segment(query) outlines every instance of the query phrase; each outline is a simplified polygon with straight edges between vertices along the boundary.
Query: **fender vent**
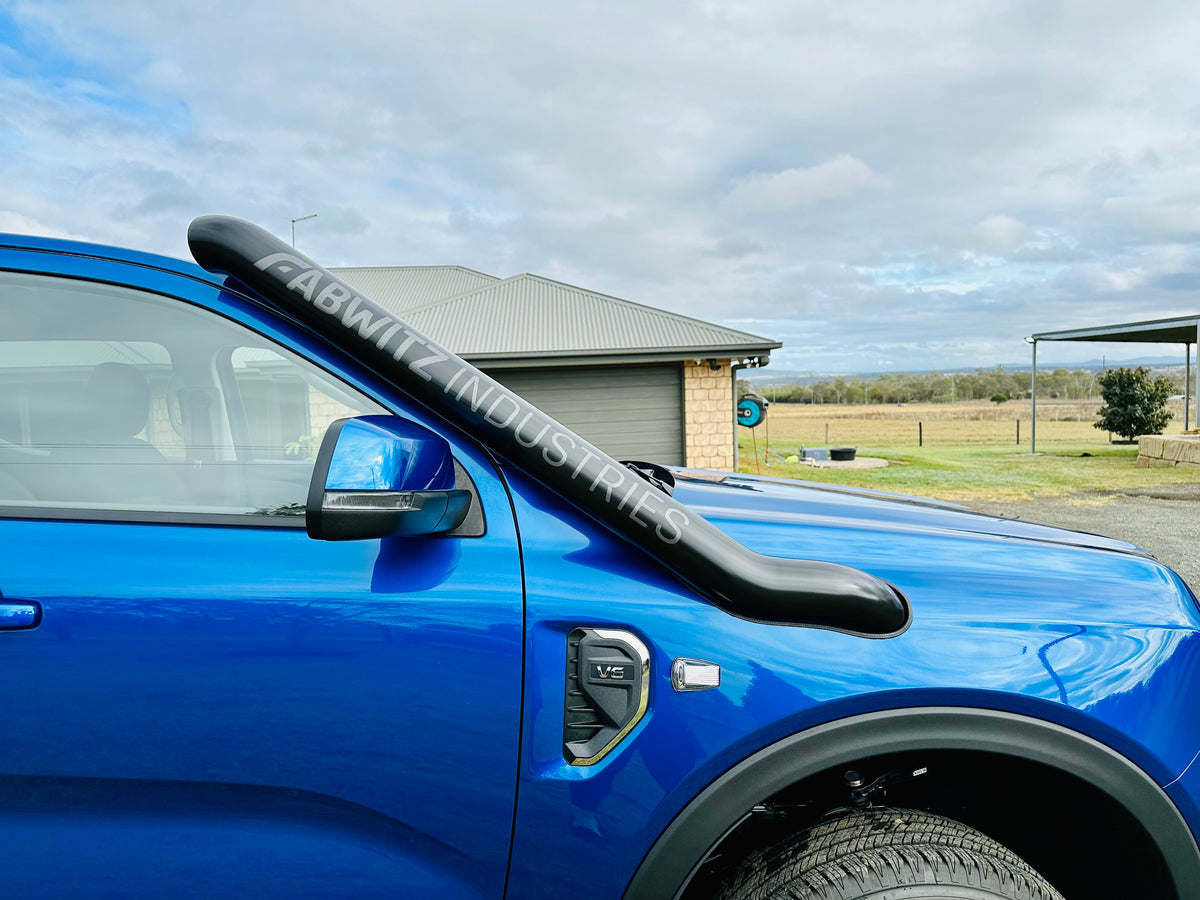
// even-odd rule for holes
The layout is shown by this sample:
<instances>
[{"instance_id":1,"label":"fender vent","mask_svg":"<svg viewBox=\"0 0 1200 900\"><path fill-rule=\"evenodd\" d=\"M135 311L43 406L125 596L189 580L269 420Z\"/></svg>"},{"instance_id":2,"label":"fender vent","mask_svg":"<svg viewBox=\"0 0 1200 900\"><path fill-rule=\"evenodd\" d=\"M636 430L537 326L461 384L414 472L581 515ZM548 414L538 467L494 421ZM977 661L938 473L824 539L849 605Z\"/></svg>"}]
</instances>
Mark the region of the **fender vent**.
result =
<instances>
[{"instance_id":1,"label":"fender vent","mask_svg":"<svg viewBox=\"0 0 1200 900\"><path fill-rule=\"evenodd\" d=\"M636 636L624 631L577 628L568 635L565 686L563 748L564 758L573 765L590 765L600 760L625 737L643 716L648 706L649 680L649 655L645 646Z\"/></svg>"},{"instance_id":2,"label":"fender vent","mask_svg":"<svg viewBox=\"0 0 1200 900\"><path fill-rule=\"evenodd\" d=\"M576 629L568 636L566 680L566 698L564 714L564 745L588 741L603 728L603 724L595 707L591 705L579 686L579 651L580 643L585 633L583 629Z\"/></svg>"}]
</instances>

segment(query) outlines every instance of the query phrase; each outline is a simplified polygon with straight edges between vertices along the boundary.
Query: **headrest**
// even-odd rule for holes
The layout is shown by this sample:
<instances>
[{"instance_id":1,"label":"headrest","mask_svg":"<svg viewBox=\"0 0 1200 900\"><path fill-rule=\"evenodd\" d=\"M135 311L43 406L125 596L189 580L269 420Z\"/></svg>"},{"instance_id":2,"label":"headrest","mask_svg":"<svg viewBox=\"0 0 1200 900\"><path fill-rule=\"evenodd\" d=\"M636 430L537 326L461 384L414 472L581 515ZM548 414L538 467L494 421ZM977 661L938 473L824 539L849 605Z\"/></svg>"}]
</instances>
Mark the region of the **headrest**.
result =
<instances>
[{"instance_id":1,"label":"headrest","mask_svg":"<svg viewBox=\"0 0 1200 900\"><path fill-rule=\"evenodd\" d=\"M151 396L148 381L136 367L126 364L108 362L96 366L89 379L86 389L87 414L91 425L90 431L96 441L126 441L141 432L146 425L151 405Z\"/></svg>"}]
</instances>

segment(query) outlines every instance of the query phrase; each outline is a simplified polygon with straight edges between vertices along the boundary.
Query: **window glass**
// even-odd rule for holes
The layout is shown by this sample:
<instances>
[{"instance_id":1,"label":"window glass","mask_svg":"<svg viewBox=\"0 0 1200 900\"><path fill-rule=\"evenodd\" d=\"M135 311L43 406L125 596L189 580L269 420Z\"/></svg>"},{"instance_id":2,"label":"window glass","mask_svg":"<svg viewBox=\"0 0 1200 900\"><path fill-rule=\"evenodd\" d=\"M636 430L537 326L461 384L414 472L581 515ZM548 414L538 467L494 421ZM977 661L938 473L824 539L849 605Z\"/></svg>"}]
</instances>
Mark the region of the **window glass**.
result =
<instances>
[{"instance_id":1,"label":"window glass","mask_svg":"<svg viewBox=\"0 0 1200 900\"><path fill-rule=\"evenodd\" d=\"M0 273L0 498L0 506L302 516L315 453L330 422L344 416L385 412L379 405L287 350L235 323L186 303L122 287L37 275Z\"/></svg>"},{"instance_id":2,"label":"window glass","mask_svg":"<svg viewBox=\"0 0 1200 900\"><path fill-rule=\"evenodd\" d=\"M336 419L357 414L362 401L346 394L338 395L326 385L320 387L305 379L291 362L273 350L254 347L239 347L231 352L230 365L243 406L248 429L246 453L256 459L313 459L327 427Z\"/></svg>"}]
</instances>

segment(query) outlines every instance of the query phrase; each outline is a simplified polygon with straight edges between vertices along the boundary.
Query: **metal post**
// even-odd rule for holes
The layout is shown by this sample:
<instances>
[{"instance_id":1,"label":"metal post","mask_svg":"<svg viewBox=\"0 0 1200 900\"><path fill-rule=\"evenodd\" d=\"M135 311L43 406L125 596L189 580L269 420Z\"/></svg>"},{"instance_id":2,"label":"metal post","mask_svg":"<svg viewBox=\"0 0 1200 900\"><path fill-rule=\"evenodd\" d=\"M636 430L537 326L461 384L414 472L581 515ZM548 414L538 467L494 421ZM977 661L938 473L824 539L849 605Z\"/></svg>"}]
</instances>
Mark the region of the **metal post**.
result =
<instances>
[{"instance_id":1,"label":"metal post","mask_svg":"<svg viewBox=\"0 0 1200 900\"><path fill-rule=\"evenodd\" d=\"M738 469L739 457L739 426L737 408L740 399L737 394L737 383L738 371L743 367L743 363L731 360L731 393L733 400L733 463L732 471L736 473Z\"/></svg>"},{"instance_id":2,"label":"metal post","mask_svg":"<svg viewBox=\"0 0 1200 900\"><path fill-rule=\"evenodd\" d=\"M1031 391L1031 455L1036 453L1036 388L1037 366L1037 342L1035 338L1026 336L1025 340L1032 346Z\"/></svg>"},{"instance_id":3,"label":"metal post","mask_svg":"<svg viewBox=\"0 0 1200 900\"><path fill-rule=\"evenodd\" d=\"M291 244L294 249L295 246L295 225L297 221L302 221L316 217L316 213L299 217L291 218Z\"/></svg>"},{"instance_id":4,"label":"metal post","mask_svg":"<svg viewBox=\"0 0 1200 900\"><path fill-rule=\"evenodd\" d=\"M1185 381L1184 408L1185 414L1184 431L1189 431L1190 395L1191 373L1191 343L1185 343Z\"/></svg>"},{"instance_id":5,"label":"metal post","mask_svg":"<svg viewBox=\"0 0 1200 900\"><path fill-rule=\"evenodd\" d=\"M1197 426L1200 427L1200 390L1194 391L1195 399L1195 413L1194 420ZM1200 368L1200 318L1197 321L1197 342L1198 368ZM1190 360L1190 352L1189 357Z\"/></svg>"}]
</instances>

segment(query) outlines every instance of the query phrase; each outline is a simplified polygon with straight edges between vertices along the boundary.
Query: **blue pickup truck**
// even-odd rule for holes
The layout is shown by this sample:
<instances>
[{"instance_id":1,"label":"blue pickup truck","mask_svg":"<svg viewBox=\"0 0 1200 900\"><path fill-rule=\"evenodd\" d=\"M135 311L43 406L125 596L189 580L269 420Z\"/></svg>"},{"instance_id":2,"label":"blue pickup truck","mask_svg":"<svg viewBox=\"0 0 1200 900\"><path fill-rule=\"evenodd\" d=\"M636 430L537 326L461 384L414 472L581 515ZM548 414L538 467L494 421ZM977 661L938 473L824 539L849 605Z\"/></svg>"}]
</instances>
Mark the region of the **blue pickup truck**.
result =
<instances>
[{"instance_id":1,"label":"blue pickup truck","mask_svg":"<svg viewBox=\"0 0 1200 900\"><path fill-rule=\"evenodd\" d=\"M5 717L0 745L0 895L104 897L706 898L1200 898L1200 611L1182 579L1135 546L895 495L614 460L263 230L235 218L203 217L188 232L195 263L82 243L0 234L0 676Z\"/></svg>"}]
</instances>

